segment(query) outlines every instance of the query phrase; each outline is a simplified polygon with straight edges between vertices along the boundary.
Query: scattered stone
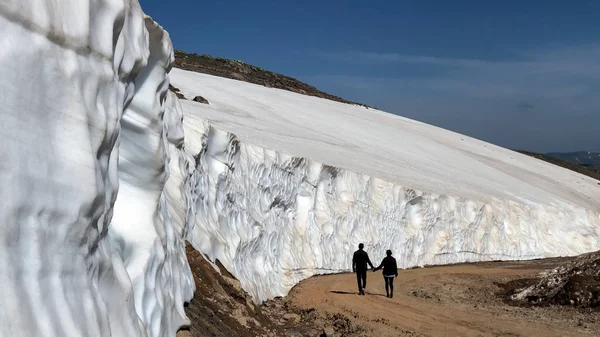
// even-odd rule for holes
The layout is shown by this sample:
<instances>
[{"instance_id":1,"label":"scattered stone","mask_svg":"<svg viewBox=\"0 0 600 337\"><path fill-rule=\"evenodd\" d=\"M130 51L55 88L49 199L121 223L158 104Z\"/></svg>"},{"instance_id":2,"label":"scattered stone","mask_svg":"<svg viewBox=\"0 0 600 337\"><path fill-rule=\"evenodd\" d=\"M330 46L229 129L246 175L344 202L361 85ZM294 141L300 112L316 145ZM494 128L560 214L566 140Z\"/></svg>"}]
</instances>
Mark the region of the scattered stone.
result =
<instances>
[{"instance_id":1,"label":"scattered stone","mask_svg":"<svg viewBox=\"0 0 600 337\"><path fill-rule=\"evenodd\" d=\"M180 94L180 89L175 87L171 84L169 84L169 90L173 92L179 99L186 99L184 95L181 92Z\"/></svg>"},{"instance_id":2,"label":"scattered stone","mask_svg":"<svg viewBox=\"0 0 600 337\"><path fill-rule=\"evenodd\" d=\"M335 333L333 328L331 327L325 327L323 330L323 331L319 337L333 337Z\"/></svg>"},{"instance_id":3,"label":"scattered stone","mask_svg":"<svg viewBox=\"0 0 600 337\"><path fill-rule=\"evenodd\" d=\"M283 318L287 321L295 324L299 322L301 318L299 315L292 313L288 313L283 315Z\"/></svg>"},{"instance_id":4,"label":"scattered stone","mask_svg":"<svg viewBox=\"0 0 600 337\"><path fill-rule=\"evenodd\" d=\"M206 104L209 104L208 99L207 101L204 97L200 96L195 96L197 97L194 97L193 101Z\"/></svg>"},{"instance_id":5,"label":"scattered stone","mask_svg":"<svg viewBox=\"0 0 600 337\"><path fill-rule=\"evenodd\" d=\"M193 337L193 336L189 330L179 330L176 335L178 337Z\"/></svg>"}]
</instances>

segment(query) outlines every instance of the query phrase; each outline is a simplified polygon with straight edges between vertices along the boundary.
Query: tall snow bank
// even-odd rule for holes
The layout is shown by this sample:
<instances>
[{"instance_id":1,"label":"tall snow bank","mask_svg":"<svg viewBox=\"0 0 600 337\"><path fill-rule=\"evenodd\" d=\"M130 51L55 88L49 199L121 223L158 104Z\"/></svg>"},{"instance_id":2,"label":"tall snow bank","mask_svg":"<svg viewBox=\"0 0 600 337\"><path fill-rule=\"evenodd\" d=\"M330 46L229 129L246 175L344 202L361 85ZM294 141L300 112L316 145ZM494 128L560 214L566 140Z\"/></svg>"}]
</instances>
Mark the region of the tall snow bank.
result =
<instances>
[{"instance_id":1,"label":"tall snow bank","mask_svg":"<svg viewBox=\"0 0 600 337\"><path fill-rule=\"evenodd\" d=\"M175 98L167 96L167 73L173 58L169 36L142 12L137 1L9 1L0 2L0 91L0 135L2 139L0 173L0 284L0 336L174 336L179 326L187 321L182 308L193 292L193 283L183 250L182 238L186 231L185 199L176 194L186 173L186 156L180 158L182 141L181 111ZM168 179L168 173L174 164L178 172Z\"/></svg>"},{"instance_id":2,"label":"tall snow bank","mask_svg":"<svg viewBox=\"0 0 600 337\"><path fill-rule=\"evenodd\" d=\"M392 249L400 267L406 267L474 261L529 259L555 256L576 255L600 248L600 214L567 204L557 207L546 205L528 205L509 200L493 199L487 202L423 192L366 175L325 165L305 158L300 158L241 142L235 135L216 129L205 121L187 116L184 124L189 142L186 149L197 153L195 225L190 237L195 248L218 260L239 279L243 287L258 301L285 295L298 282L313 275L351 270L351 256L359 242L364 242L373 262L378 263L385 255L385 250Z\"/></svg>"},{"instance_id":3,"label":"tall snow bank","mask_svg":"<svg viewBox=\"0 0 600 337\"><path fill-rule=\"evenodd\" d=\"M373 261L383 258L386 249L392 249L401 267L472 261L524 259L579 254L600 249L600 186L592 179L505 149L442 129L382 112L217 77L174 69L171 73L173 84L187 96L202 94L212 105L181 101L185 116L186 150L197 159L193 193L197 198L193 204L196 222L190 238L197 249L222 262L241 282L242 286L258 300L284 295L300 280L318 274L351 270L351 257L359 242L364 242Z\"/></svg>"}]
</instances>

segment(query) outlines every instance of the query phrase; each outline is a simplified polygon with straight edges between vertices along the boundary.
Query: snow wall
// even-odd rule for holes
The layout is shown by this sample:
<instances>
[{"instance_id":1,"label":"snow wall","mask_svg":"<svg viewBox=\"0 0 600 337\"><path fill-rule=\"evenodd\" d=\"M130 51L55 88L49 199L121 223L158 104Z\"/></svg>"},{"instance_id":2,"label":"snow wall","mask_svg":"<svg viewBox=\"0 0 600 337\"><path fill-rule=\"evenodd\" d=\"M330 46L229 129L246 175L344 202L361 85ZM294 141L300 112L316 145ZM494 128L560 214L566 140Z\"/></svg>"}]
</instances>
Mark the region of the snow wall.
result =
<instances>
[{"instance_id":1,"label":"snow wall","mask_svg":"<svg viewBox=\"0 0 600 337\"><path fill-rule=\"evenodd\" d=\"M169 92L167 74L174 59L169 35L142 12L138 3L130 0L28 1L9 0L0 2L0 90L0 138L0 199L0 336L146 336L151 337L174 336L180 326L189 322L183 310L184 302L190 300L194 291L193 279L185 256L183 239L186 232L187 196L183 194L186 172L193 169L193 159L183 154L182 114L177 98Z\"/></svg>"},{"instance_id":2,"label":"snow wall","mask_svg":"<svg viewBox=\"0 0 600 337\"><path fill-rule=\"evenodd\" d=\"M530 204L490 198L487 202L423 192L365 175L241 142L235 135L216 129L204 120L185 115L186 150L195 155L197 167L193 177L195 224L189 238L195 248L218 260L240 281L242 286L258 301L286 295L290 289L300 281L316 274L351 271L351 255L362 241L374 264L379 264L387 249L392 249L400 268L471 261L511 260L573 255L600 249L600 213L565 203L553 205Z\"/></svg>"}]
</instances>

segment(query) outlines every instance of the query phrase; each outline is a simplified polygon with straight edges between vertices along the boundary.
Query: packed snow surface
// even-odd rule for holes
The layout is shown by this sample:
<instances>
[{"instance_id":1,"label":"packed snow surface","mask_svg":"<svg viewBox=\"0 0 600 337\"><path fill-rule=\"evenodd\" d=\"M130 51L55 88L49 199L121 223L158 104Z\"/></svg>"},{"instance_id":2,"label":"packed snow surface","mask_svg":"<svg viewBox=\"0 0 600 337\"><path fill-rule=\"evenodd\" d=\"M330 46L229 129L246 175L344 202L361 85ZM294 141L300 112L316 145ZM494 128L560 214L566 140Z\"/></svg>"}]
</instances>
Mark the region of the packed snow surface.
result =
<instances>
[{"instance_id":1,"label":"packed snow surface","mask_svg":"<svg viewBox=\"0 0 600 337\"><path fill-rule=\"evenodd\" d=\"M174 59L169 35L141 11L137 1L125 0L68 1L58 0L5 0L0 3L0 118L0 200L0 336L106 337L110 336L149 337L174 336L180 326L189 322L183 310L183 304L193 296L194 284L184 250L183 239L187 232L187 177L193 168L193 158L183 153L182 113L177 98L168 91L168 71Z\"/></svg>"},{"instance_id":2,"label":"packed snow surface","mask_svg":"<svg viewBox=\"0 0 600 337\"><path fill-rule=\"evenodd\" d=\"M494 145L422 123L379 111L203 74L173 69L170 75L172 84L190 99L200 94L209 101L209 105L183 100L186 152L196 158L196 170L191 182L194 186L192 211L196 220L189 238L197 249L222 262L257 300L283 295L300 280L315 274L351 270L351 254L362 241L374 262L383 258L385 249L392 249L401 267L494 259L519 259L578 254L600 249L600 185L593 179Z\"/></svg>"}]
</instances>

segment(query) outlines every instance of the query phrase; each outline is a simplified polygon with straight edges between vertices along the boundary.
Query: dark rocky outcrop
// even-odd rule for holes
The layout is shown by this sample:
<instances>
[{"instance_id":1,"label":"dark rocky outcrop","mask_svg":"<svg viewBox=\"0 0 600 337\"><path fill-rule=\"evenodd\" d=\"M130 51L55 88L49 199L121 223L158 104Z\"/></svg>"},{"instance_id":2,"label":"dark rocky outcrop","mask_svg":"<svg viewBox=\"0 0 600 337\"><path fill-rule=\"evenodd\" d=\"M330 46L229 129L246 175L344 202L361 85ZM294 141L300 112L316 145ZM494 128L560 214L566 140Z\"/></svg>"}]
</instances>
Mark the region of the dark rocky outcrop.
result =
<instances>
[{"instance_id":1,"label":"dark rocky outcrop","mask_svg":"<svg viewBox=\"0 0 600 337\"><path fill-rule=\"evenodd\" d=\"M181 92L180 94L180 89L175 87L171 84L169 84L169 90L176 94L176 96L180 99L186 99L184 95Z\"/></svg>"},{"instance_id":2,"label":"dark rocky outcrop","mask_svg":"<svg viewBox=\"0 0 600 337\"><path fill-rule=\"evenodd\" d=\"M546 305L550 304L561 305L566 305L587 308L595 308L600 307L600 251L582 255L571 261L557 268L548 271L541 274L540 278L536 280L527 280L521 283L521 287L515 287L514 291L508 295L510 300L518 302L523 302L535 305Z\"/></svg>"},{"instance_id":3,"label":"dark rocky outcrop","mask_svg":"<svg viewBox=\"0 0 600 337\"><path fill-rule=\"evenodd\" d=\"M204 97L200 96L195 96L193 100L193 101L206 104L209 104L208 99L207 101Z\"/></svg>"},{"instance_id":4,"label":"dark rocky outcrop","mask_svg":"<svg viewBox=\"0 0 600 337\"><path fill-rule=\"evenodd\" d=\"M218 57L214 58L212 56L205 54L200 55L196 54L189 54L183 51L177 50L175 53L175 60L174 67L186 70L198 72L247 82L262 85L266 87L275 88L286 90L301 94L323 98L344 103L366 106L366 105L346 100L340 97L323 92L312 86L293 78L269 71L262 68L251 65L239 60L230 60Z\"/></svg>"}]
</instances>

